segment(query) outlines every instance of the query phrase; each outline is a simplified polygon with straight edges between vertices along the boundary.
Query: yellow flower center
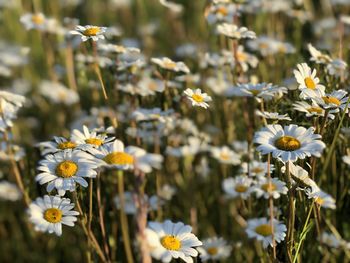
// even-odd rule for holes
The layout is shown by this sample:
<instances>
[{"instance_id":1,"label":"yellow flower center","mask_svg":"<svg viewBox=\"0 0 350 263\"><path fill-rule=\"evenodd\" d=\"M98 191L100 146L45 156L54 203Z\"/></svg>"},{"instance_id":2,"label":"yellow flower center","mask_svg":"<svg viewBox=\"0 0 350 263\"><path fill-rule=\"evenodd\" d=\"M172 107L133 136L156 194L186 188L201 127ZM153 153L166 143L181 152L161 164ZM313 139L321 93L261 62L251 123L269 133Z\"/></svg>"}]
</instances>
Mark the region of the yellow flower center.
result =
<instances>
[{"instance_id":1,"label":"yellow flower center","mask_svg":"<svg viewBox=\"0 0 350 263\"><path fill-rule=\"evenodd\" d=\"M218 248L216 247L211 247L207 248L207 250L208 254L212 255L212 256L217 254L218 252Z\"/></svg>"},{"instance_id":2,"label":"yellow flower center","mask_svg":"<svg viewBox=\"0 0 350 263\"><path fill-rule=\"evenodd\" d=\"M246 53L242 52L237 52L237 59L239 62L243 62L247 60L248 57L247 57Z\"/></svg>"},{"instance_id":3,"label":"yellow flower center","mask_svg":"<svg viewBox=\"0 0 350 263\"><path fill-rule=\"evenodd\" d=\"M269 193L277 189L276 185L272 183L269 183L261 185L261 190L262 188L265 192L269 192Z\"/></svg>"},{"instance_id":4,"label":"yellow flower center","mask_svg":"<svg viewBox=\"0 0 350 263\"><path fill-rule=\"evenodd\" d=\"M55 172L56 170L56 175L57 175L64 178L69 178L73 176L77 173L78 169L78 165L74 162L69 160L67 160L60 162L56 167Z\"/></svg>"},{"instance_id":5,"label":"yellow flower center","mask_svg":"<svg viewBox=\"0 0 350 263\"><path fill-rule=\"evenodd\" d=\"M76 147L77 146L74 142L68 141L66 142L62 142L57 145L57 148L63 150L68 149L72 149Z\"/></svg>"},{"instance_id":6,"label":"yellow flower center","mask_svg":"<svg viewBox=\"0 0 350 263\"><path fill-rule=\"evenodd\" d=\"M173 250L178 251L181 247L181 241L176 237L172 235L165 235L160 241L163 247L169 250Z\"/></svg>"},{"instance_id":7,"label":"yellow flower center","mask_svg":"<svg viewBox=\"0 0 350 263\"><path fill-rule=\"evenodd\" d=\"M251 89L250 91L253 96L256 96L260 94L261 90L259 90Z\"/></svg>"},{"instance_id":8,"label":"yellow flower center","mask_svg":"<svg viewBox=\"0 0 350 263\"><path fill-rule=\"evenodd\" d=\"M31 20L34 24L39 25L43 24L44 22L44 17L41 15L32 15Z\"/></svg>"},{"instance_id":9,"label":"yellow flower center","mask_svg":"<svg viewBox=\"0 0 350 263\"><path fill-rule=\"evenodd\" d=\"M282 136L282 137L276 140L275 143L274 143L277 148L284 151L293 151L301 148L301 143L295 138L291 136Z\"/></svg>"},{"instance_id":10,"label":"yellow flower center","mask_svg":"<svg viewBox=\"0 0 350 263\"><path fill-rule=\"evenodd\" d=\"M133 156L123 152L114 152L105 156L103 159L106 163L113 165L131 165L134 163L134 159Z\"/></svg>"},{"instance_id":11,"label":"yellow flower center","mask_svg":"<svg viewBox=\"0 0 350 263\"><path fill-rule=\"evenodd\" d=\"M316 88L316 84L315 83L312 79L313 78L307 77L304 79L304 82L307 88L314 90Z\"/></svg>"},{"instance_id":12,"label":"yellow flower center","mask_svg":"<svg viewBox=\"0 0 350 263\"><path fill-rule=\"evenodd\" d=\"M90 139L86 139L85 141L87 144L91 144L96 146L100 146L104 143L103 142L101 139L95 138L88 138Z\"/></svg>"},{"instance_id":13,"label":"yellow flower center","mask_svg":"<svg viewBox=\"0 0 350 263\"><path fill-rule=\"evenodd\" d=\"M84 30L83 34L86 36L95 36L102 30L98 27L92 27L90 28L89 28L85 30Z\"/></svg>"},{"instance_id":14,"label":"yellow flower center","mask_svg":"<svg viewBox=\"0 0 350 263\"><path fill-rule=\"evenodd\" d=\"M314 113L321 114L323 112L322 108L318 107L311 107L306 110L310 113Z\"/></svg>"},{"instance_id":15,"label":"yellow flower center","mask_svg":"<svg viewBox=\"0 0 350 263\"><path fill-rule=\"evenodd\" d=\"M272 233L272 229L270 225L267 224L263 224L255 228L255 232L265 237L270 236Z\"/></svg>"},{"instance_id":16,"label":"yellow flower center","mask_svg":"<svg viewBox=\"0 0 350 263\"><path fill-rule=\"evenodd\" d=\"M156 83L152 81L152 83L151 81L148 85L148 89L153 91L157 90L157 84Z\"/></svg>"},{"instance_id":17,"label":"yellow flower center","mask_svg":"<svg viewBox=\"0 0 350 263\"><path fill-rule=\"evenodd\" d=\"M278 46L278 52L283 54L287 52L287 49L285 45L281 44Z\"/></svg>"},{"instance_id":18,"label":"yellow flower center","mask_svg":"<svg viewBox=\"0 0 350 263\"><path fill-rule=\"evenodd\" d=\"M199 103L203 102L204 100L203 96L202 96L198 94L193 94L192 97L193 100Z\"/></svg>"},{"instance_id":19,"label":"yellow flower center","mask_svg":"<svg viewBox=\"0 0 350 263\"><path fill-rule=\"evenodd\" d=\"M56 208L50 208L46 210L45 209L44 216L43 214L45 220L51 223L57 223L61 221L62 215L62 211Z\"/></svg>"},{"instance_id":20,"label":"yellow flower center","mask_svg":"<svg viewBox=\"0 0 350 263\"><path fill-rule=\"evenodd\" d=\"M263 168L259 167L256 167L252 169L251 170L252 173L257 173L255 174L261 173L265 171Z\"/></svg>"},{"instance_id":21,"label":"yellow flower center","mask_svg":"<svg viewBox=\"0 0 350 263\"><path fill-rule=\"evenodd\" d=\"M172 69L176 68L176 63L172 61L166 61L168 62L164 62L164 64L163 64L166 69L168 69L172 70Z\"/></svg>"},{"instance_id":22,"label":"yellow flower center","mask_svg":"<svg viewBox=\"0 0 350 263\"><path fill-rule=\"evenodd\" d=\"M321 98L323 99L325 103L330 104L334 104L338 106L341 104L340 100L335 97L328 96L325 96Z\"/></svg>"},{"instance_id":23,"label":"yellow flower center","mask_svg":"<svg viewBox=\"0 0 350 263\"><path fill-rule=\"evenodd\" d=\"M266 42L262 42L258 44L259 48L261 49L265 49L269 48L269 46Z\"/></svg>"},{"instance_id":24,"label":"yellow flower center","mask_svg":"<svg viewBox=\"0 0 350 263\"><path fill-rule=\"evenodd\" d=\"M322 206L323 202L324 204L324 199L323 199L319 197L318 196L315 200L315 201L318 205Z\"/></svg>"},{"instance_id":25,"label":"yellow flower center","mask_svg":"<svg viewBox=\"0 0 350 263\"><path fill-rule=\"evenodd\" d=\"M243 185L236 185L235 187L235 191L239 193L243 193L247 191L248 187L247 187Z\"/></svg>"},{"instance_id":26,"label":"yellow flower center","mask_svg":"<svg viewBox=\"0 0 350 263\"><path fill-rule=\"evenodd\" d=\"M227 16L228 14L228 10L224 7L219 7L218 9L217 7L216 13L222 15L223 16Z\"/></svg>"}]
</instances>

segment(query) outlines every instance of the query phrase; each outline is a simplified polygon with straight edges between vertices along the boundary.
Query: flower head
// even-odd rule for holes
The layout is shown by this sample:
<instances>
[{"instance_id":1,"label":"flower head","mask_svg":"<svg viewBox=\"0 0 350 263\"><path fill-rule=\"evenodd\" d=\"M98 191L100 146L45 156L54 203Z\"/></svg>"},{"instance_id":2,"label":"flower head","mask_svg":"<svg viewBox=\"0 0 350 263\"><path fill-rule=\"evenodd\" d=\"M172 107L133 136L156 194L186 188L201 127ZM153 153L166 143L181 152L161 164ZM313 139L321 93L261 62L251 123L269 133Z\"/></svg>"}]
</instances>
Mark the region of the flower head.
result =
<instances>
[{"instance_id":1,"label":"flower head","mask_svg":"<svg viewBox=\"0 0 350 263\"><path fill-rule=\"evenodd\" d=\"M192 227L188 225L184 225L182 222L174 223L169 220L167 220L162 223L154 222L149 222L148 227L146 230L146 236L150 249L152 257L163 262L170 262L172 258L179 258L183 259L186 263L192 263L193 261L192 257L197 257L198 251L194 247L202 246L202 242L192 233Z\"/></svg>"},{"instance_id":2,"label":"flower head","mask_svg":"<svg viewBox=\"0 0 350 263\"><path fill-rule=\"evenodd\" d=\"M227 241L220 237L221 238L216 237L210 238L203 240L203 246L196 249L199 251L200 255L201 261L205 262L209 260L214 260L212 261L219 260L223 260L229 257L231 253L232 249L232 246L227 244Z\"/></svg>"},{"instance_id":3,"label":"flower head","mask_svg":"<svg viewBox=\"0 0 350 263\"><path fill-rule=\"evenodd\" d=\"M219 33L224 35L229 38L234 39L240 39L247 38L252 39L256 38L256 36L255 32L251 31L250 31L245 27L238 27L238 26L234 24L222 23L224 24L219 24L217 27L217 29Z\"/></svg>"},{"instance_id":4,"label":"flower head","mask_svg":"<svg viewBox=\"0 0 350 263\"><path fill-rule=\"evenodd\" d=\"M188 88L188 89L185 90L184 93L191 102L192 104L192 106L199 106L205 108L205 109L209 107L209 105L210 104L206 103L212 101L212 98L206 93L201 93L203 92L199 89L193 90Z\"/></svg>"},{"instance_id":5,"label":"flower head","mask_svg":"<svg viewBox=\"0 0 350 263\"><path fill-rule=\"evenodd\" d=\"M43 232L54 233L60 237L62 233L62 224L72 227L77 219L78 212L73 210L74 206L68 198L62 198L58 196L51 196L45 195L43 198L39 197L33 202L29 206L28 212L29 216L29 220L35 225L35 230Z\"/></svg>"},{"instance_id":6,"label":"flower head","mask_svg":"<svg viewBox=\"0 0 350 263\"><path fill-rule=\"evenodd\" d=\"M274 219L273 222L273 232L271 225L271 221L266 218L255 218L257 219L252 219L248 220L248 224L246 229L246 233L247 233L249 238L254 238L262 242L264 247L266 248L270 245L271 246L273 245L272 238L272 232L274 236L274 238L276 243L279 243L285 239L286 233L285 233L287 229L285 225L279 221Z\"/></svg>"},{"instance_id":7,"label":"flower head","mask_svg":"<svg viewBox=\"0 0 350 263\"><path fill-rule=\"evenodd\" d=\"M260 145L256 149L263 154L272 153L272 156L279 159L283 162L291 161L294 162L300 159L304 159L311 156L320 157L325 145L321 140L321 135L317 134L314 134L314 128L307 129L303 127L292 124L284 127L280 125L269 125L256 132L254 138L254 142Z\"/></svg>"},{"instance_id":8,"label":"flower head","mask_svg":"<svg viewBox=\"0 0 350 263\"><path fill-rule=\"evenodd\" d=\"M76 35L80 35L81 36L81 40L85 42L86 41L90 39L91 39L94 41L98 41L99 39L103 39L105 38L103 34L105 33L107 29L106 27L102 27L89 25L83 26L79 25L74 29L76 30L70 31L70 34Z\"/></svg>"}]
</instances>

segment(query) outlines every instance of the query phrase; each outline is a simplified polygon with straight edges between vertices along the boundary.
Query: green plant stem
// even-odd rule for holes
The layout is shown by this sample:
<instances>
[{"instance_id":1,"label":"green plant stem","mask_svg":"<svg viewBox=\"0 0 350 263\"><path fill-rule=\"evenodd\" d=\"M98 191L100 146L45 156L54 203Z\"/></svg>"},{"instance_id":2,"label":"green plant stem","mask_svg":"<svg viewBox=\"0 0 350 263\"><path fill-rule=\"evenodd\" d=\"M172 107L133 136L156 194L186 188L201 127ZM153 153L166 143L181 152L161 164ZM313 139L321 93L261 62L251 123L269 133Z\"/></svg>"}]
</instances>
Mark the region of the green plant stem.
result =
<instances>
[{"instance_id":1,"label":"green plant stem","mask_svg":"<svg viewBox=\"0 0 350 263\"><path fill-rule=\"evenodd\" d=\"M122 170L118 170L117 174L118 180L118 191L120 202L120 217L122 232L124 247L127 258L127 262L129 263L133 263L134 262L131 249L131 244L129 234L129 228L126 214L125 213L125 209L124 204L125 206L124 189L124 174Z\"/></svg>"}]
</instances>

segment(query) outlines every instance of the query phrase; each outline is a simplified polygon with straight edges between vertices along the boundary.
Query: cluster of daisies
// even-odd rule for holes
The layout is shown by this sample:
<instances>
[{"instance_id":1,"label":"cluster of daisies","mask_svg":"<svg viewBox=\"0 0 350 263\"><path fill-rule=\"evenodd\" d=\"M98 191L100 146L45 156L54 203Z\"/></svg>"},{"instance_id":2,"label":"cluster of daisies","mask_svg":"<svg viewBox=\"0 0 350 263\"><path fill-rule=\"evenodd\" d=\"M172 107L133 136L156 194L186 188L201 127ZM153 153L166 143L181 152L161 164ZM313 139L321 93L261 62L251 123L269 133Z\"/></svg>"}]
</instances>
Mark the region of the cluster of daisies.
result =
<instances>
[{"instance_id":1,"label":"cluster of daisies","mask_svg":"<svg viewBox=\"0 0 350 263\"><path fill-rule=\"evenodd\" d=\"M243 206L256 199L270 207L267 211L259 211L259 217L241 215L239 222L247 237L258 241L267 252L277 248L277 243L283 243L288 249L303 241L290 238L298 231L294 218L295 207L301 199L311 208L315 207L315 221L322 221L321 209L337 209L335 199L320 187L327 187L316 172L320 169L319 158L324 157L329 127L333 127L347 118L350 98L345 84L348 79L347 64L341 57L336 58L308 43L310 62L298 64L291 77L278 84L263 81L260 74L254 75L262 61L279 65L279 58L296 53L297 48L289 42L256 33L244 26L239 26L240 17L254 15L260 12L273 13L281 12L289 18L297 19L302 25L311 20L311 15L302 9L299 1L249 1L242 5L226 0L213 0L206 8L204 14L212 34L219 39L219 49L207 50L197 44L186 43L177 47L175 52L180 61L165 57L147 57L141 50L146 41L114 41L122 35L121 28L90 25L81 26L77 19L65 18L63 23L42 13L25 13L20 19L26 30L39 30L44 40L47 35L58 35L65 43L56 49L63 48L72 58L66 65L74 65L72 69L53 68L49 80L42 80L33 94L33 103L75 109L69 136L55 137L50 141L37 143L42 158L38 163L35 181L46 188L47 194L37 198L29 204L28 214L37 231L62 235L62 225L74 226L82 212L76 204L78 197L77 192L84 191L98 176L113 174L107 171L124 171L135 176L144 176L162 168L166 160L182 160L169 165L179 168L183 160L185 172L200 174L204 181L213 176L212 169L215 162L209 162L209 157L217 161L224 174L220 180L225 203L240 200ZM148 221L148 214L158 210L177 193L177 186L165 183L157 187L157 195L138 194L136 189L112 197L114 204L121 212L138 218L141 209L145 208L147 225L139 242L146 242L147 252L155 259L166 263L177 258L189 263L199 255L202 261L230 260L234 241L215 235L199 240L196 227L168 220L162 222ZM31 89L13 87L23 95L0 90L0 159L20 161L24 155L23 150L11 142L13 122ZM28 49L11 48L12 64L0 44L0 76L12 75L12 66L26 65ZM22 199L24 190L7 181L0 181L0 198L14 201ZM349 249L349 244L339 236L322 229L319 241L331 247ZM88 90L94 105L98 104L101 94L115 105L91 107L88 113L80 109L84 87ZM159 0L160 5L177 18L184 11L184 7L171 1ZM235 118L242 116L245 141L237 141ZM158 25L142 28L140 35L145 40L154 37ZM112 85L105 90L104 80L109 72ZM350 154L342 157L342 161L350 167ZM350 18L342 16L341 20L344 26L350 24ZM136 146L124 144L126 137L131 138ZM67 74L69 87L64 85L62 79ZM206 123L211 114L216 124ZM327 27L327 23L319 20L320 28ZM324 36L313 28L320 41ZM151 108L144 106L154 103L161 104ZM145 150L148 146L157 153L150 153ZM222 121L227 131L219 130ZM74 76L75 68L82 73ZM90 78L91 68L96 75ZM109 121L113 126L105 128ZM222 109L222 118L217 114ZM345 127L344 134L350 131ZM196 116L194 121L189 116Z\"/></svg>"}]
</instances>

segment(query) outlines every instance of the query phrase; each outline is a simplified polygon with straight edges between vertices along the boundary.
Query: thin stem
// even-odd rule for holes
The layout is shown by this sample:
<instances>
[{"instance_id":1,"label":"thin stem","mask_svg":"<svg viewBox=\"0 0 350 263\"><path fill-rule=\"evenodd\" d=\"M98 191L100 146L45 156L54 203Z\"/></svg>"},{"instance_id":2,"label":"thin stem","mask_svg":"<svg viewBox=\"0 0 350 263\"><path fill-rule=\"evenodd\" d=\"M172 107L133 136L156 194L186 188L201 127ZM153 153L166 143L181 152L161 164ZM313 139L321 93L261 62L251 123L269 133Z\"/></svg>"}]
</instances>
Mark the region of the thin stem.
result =
<instances>
[{"instance_id":1,"label":"thin stem","mask_svg":"<svg viewBox=\"0 0 350 263\"><path fill-rule=\"evenodd\" d=\"M314 202L313 202L310 207L303 229L301 233L301 236L299 241L298 244L295 255L293 259L293 263L295 263L298 257L299 252L303 242L306 236L305 230L306 232L306 230L310 219L314 204Z\"/></svg>"},{"instance_id":2,"label":"thin stem","mask_svg":"<svg viewBox=\"0 0 350 263\"><path fill-rule=\"evenodd\" d=\"M95 41L92 41L93 53L94 58L95 60L94 65L94 69L100 83L102 88L103 95L105 100L108 100L108 97L103 80L100 68L98 64L98 59L97 46Z\"/></svg>"},{"instance_id":3,"label":"thin stem","mask_svg":"<svg viewBox=\"0 0 350 263\"><path fill-rule=\"evenodd\" d=\"M97 193L96 191L97 197L97 203L99 215L99 222L103 240L104 245L104 249L106 257L108 262L111 262L110 258L110 254L109 247L107 241L107 237L105 227L103 212L103 208L101 202L101 184L100 175L98 172L97 179Z\"/></svg>"},{"instance_id":4,"label":"thin stem","mask_svg":"<svg viewBox=\"0 0 350 263\"><path fill-rule=\"evenodd\" d=\"M274 232L274 222L273 224L274 219L273 202L273 198L271 195L269 198L269 205L270 221L272 236L273 257L274 260L276 260L276 246ZM268 181L269 185L271 185L271 181L270 166L271 157L269 153L268 155L267 164L267 173Z\"/></svg>"},{"instance_id":5,"label":"thin stem","mask_svg":"<svg viewBox=\"0 0 350 263\"><path fill-rule=\"evenodd\" d=\"M129 234L129 230L127 218L125 212L125 207L124 209L125 204L124 193L124 178L123 180L124 175L122 170L118 170L117 174L118 180L118 191L120 202L120 219L121 223L123 240L125 252L127 257L127 261L128 263L132 263L134 262L131 250L131 246Z\"/></svg>"},{"instance_id":6,"label":"thin stem","mask_svg":"<svg viewBox=\"0 0 350 263\"><path fill-rule=\"evenodd\" d=\"M290 262L292 258L292 251L294 240L294 225L295 217L294 196L294 190L292 186L292 183L290 171L290 165L288 161L286 164L286 178L289 191L289 213L288 217L287 236L287 243L286 241L287 249L287 253L289 260Z\"/></svg>"},{"instance_id":7,"label":"thin stem","mask_svg":"<svg viewBox=\"0 0 350 263\"><path fill-rule=\"evenodd\" d=\"M78 210L78 211L82 217L80 218L80 222L84 232L86 236L91 242L92 246L94 247L96 252L99 256L102 262L107 262L106 258L102 250L93 233L94 232L89 232L89 231L86 225L87 223L86 215L84 213L82 209L76 192L75 191L73 195L75 202L76 206Z\"/></svg>"}]
</instances>

